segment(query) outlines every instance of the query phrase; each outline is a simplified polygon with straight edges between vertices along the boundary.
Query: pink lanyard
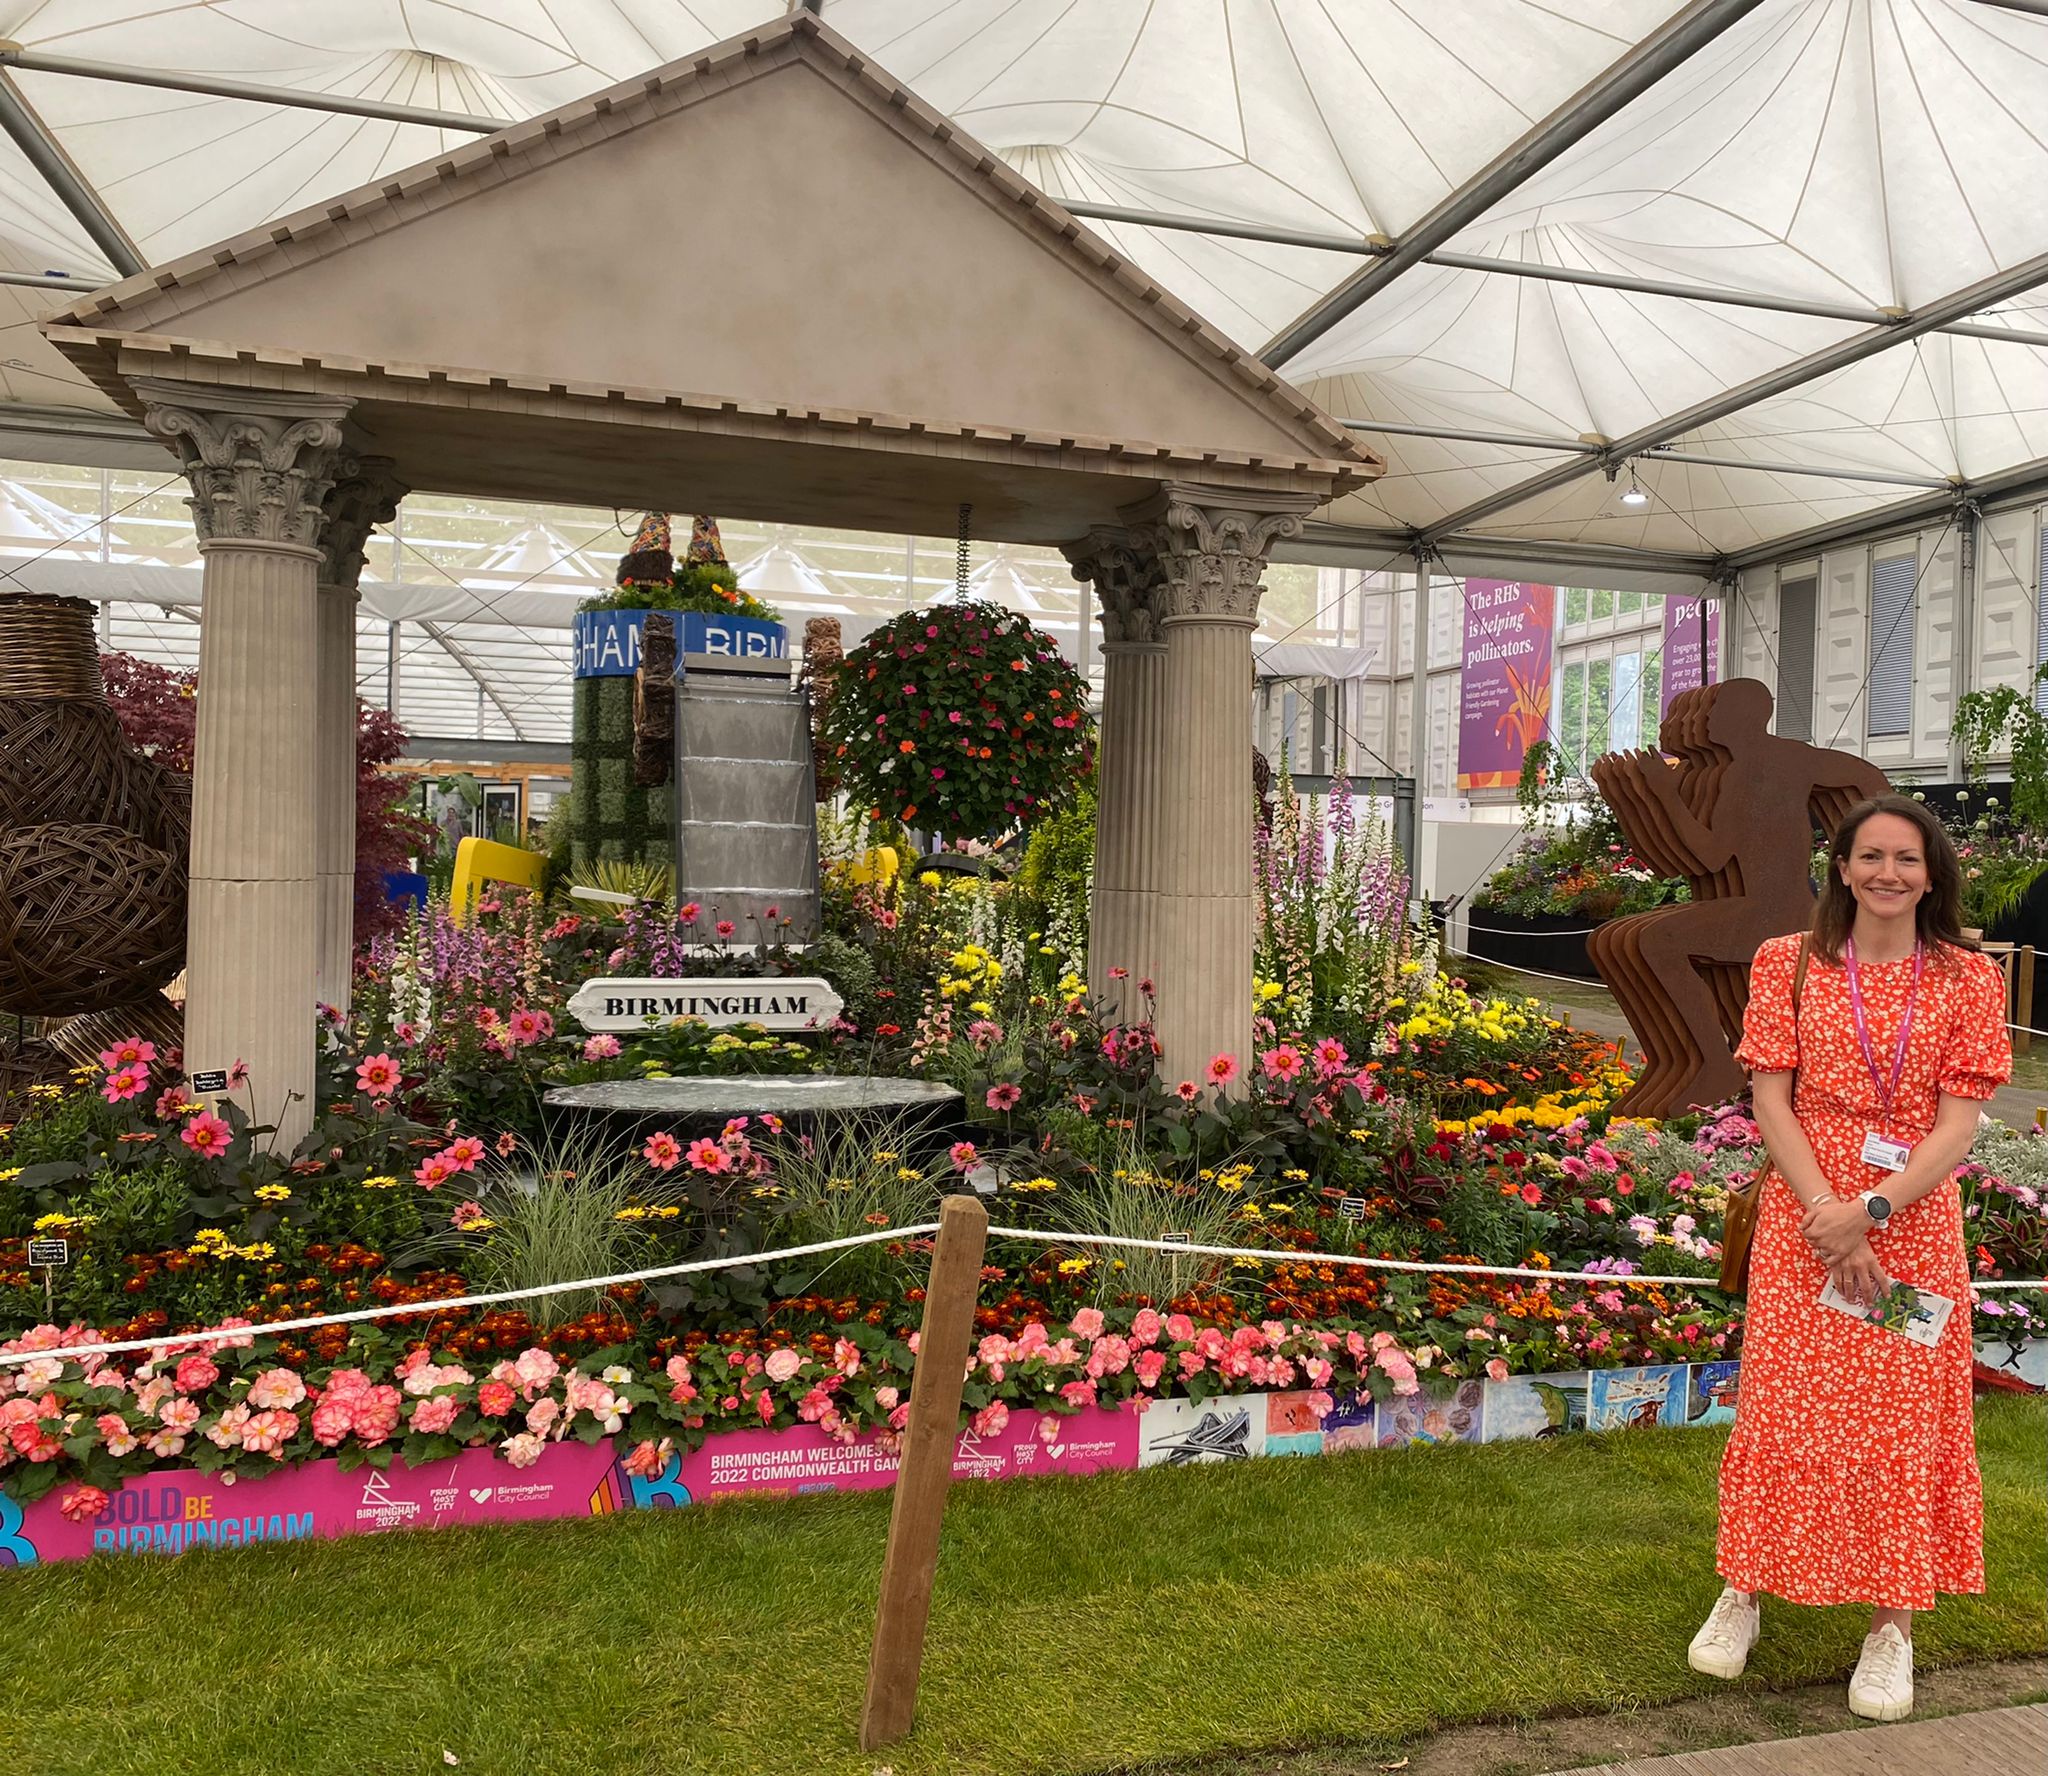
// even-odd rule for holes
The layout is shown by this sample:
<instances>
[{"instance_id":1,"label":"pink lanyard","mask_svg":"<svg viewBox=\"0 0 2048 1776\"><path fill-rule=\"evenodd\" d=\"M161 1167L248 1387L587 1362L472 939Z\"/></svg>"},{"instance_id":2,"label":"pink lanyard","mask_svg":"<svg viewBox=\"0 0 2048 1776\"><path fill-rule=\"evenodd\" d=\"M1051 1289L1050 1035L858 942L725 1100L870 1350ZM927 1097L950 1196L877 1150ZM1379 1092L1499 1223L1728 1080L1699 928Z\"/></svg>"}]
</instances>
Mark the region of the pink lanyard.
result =
<instances>
[{"instance_id":1,"label":"pink lanyard","mask_svg":"<svg viewBox=\"0 0 2048 1776\"><path fill-rule=\"evenodd\" d=\"M1880 1119L1887 1119L1902 1077L1924 966L1924 945L1916 940L1913 956L1912 985L1898 1032L1890 1078L1888 1085L1880 1074L1869 1033L1853 939L1845 942L1845 969L1856 1036L1877 1095Z\"/></svg>"}]
</instances>

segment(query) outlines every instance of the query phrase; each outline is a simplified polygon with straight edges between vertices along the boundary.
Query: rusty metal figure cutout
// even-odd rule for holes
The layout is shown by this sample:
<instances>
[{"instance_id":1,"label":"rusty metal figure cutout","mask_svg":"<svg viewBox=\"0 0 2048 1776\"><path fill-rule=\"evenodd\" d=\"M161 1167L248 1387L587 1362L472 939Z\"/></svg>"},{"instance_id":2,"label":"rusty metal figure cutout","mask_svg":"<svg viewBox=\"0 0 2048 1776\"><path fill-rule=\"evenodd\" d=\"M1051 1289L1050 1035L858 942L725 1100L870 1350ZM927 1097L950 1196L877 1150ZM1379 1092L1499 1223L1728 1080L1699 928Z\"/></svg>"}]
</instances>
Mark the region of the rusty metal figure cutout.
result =
<instances>
[{"instance_id":1,"label":"rusty metal figure cutout","mask_svg":"<svg viewBox=\"0 0 2048 1776\"><path fill-rule=\"evenodd\" d=\"M1745 1075L1733 1057L1746 1004L1748 966L1762 941L1808 927L1814 906L1810 871L1816 826L1830 834L1854 803L1889 788L1884 774L1864 759L1769 733L1772 693L1757 679L1735 679L1682 693L1673 700L1659 734L1661 749L1603 755L1591 771L1636 855L1658 872L1690 880L1693 902L1614 920L1592 932L1587 947L1600 975L1614 993L1644 1051L1645 1070L1616 1109L1626 1115L1656 1117L1725 1100L1741 1089Z\"/></svg>"}]
</instances>

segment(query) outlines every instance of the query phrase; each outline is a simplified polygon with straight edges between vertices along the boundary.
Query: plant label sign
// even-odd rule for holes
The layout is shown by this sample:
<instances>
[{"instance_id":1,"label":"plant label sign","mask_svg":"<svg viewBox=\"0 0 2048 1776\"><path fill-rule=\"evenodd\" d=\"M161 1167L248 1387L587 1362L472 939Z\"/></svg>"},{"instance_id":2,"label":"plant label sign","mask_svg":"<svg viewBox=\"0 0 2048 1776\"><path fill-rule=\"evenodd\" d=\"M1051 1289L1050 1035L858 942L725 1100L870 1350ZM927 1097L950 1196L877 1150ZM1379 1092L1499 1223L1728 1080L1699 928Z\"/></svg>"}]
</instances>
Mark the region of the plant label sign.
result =
<instances>
[{"instance_id":1,"label":"plant label sign","mask_svg":"<svg viewBox=\"0 0 2048 1776\"><path fill-rule=\"evenodd\" d=\"M204 1094L225 1093L228 1089L227 1070L197 1071L190 1076L190 1083L195 1093Z\"/></svg>"},{"instance_id":2,"label":"plant label sign","mask_svg":"<svg viewBox=\"0 0 2048 1776\"><path fill-rule=\"evenodd\" d=\"M59 1267L68 1265L68 1241L64 1238L32 1238L27 1243L27 1263L33 1267Z\"/></svg>"},{"instance_id":3,"label":"plant label sign","mask_svg":"<svg viewBox=\"0 0 2048 1776\"><path fill-rule=\"evenodd\" d=\"M1365 1216L1367 1205L1366 1199L1355 1196L1346 1196L1340 1199L1339 1208L1340 1215L1345 1221L1362 1222Z\"/></svg>"},{"instance_id":4,"label":"plant label sign","mask_svg":"<svg viewBox=\"0 0 2048 1776\"><path fill-rule=\"evenodd\" d=\"M843 1000L824 979L814 977L670 978L600 977L585 982L567 1004L570 1011L587 1031L625 1035L680 1019L695 1019L713 1026L758 1025L770 1031L797 1032L828 1027L843 1009Z\"/></svg>"}]
</instances>

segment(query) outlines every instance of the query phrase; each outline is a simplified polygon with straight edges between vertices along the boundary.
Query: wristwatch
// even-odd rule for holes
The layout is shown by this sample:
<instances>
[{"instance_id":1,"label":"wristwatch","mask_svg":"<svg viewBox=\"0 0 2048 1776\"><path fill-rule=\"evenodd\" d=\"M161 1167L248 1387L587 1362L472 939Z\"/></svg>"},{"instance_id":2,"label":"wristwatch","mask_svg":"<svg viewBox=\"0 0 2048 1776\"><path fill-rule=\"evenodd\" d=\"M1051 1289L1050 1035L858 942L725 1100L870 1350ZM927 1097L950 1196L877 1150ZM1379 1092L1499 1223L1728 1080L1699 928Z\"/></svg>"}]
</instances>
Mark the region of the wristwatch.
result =
<instances>
[{"instance_id":1,"label":"wristwatch","mask_svg":"<svg viewBox=\"0 0 2048 1776\"><path fill-rule=\"evenodd\" d=\"M1874 1191L1866 1191L1861 1193L1858 1199L1862 1204L1872 1222L1881 1227L1886 1223L1892 1212L1892 1205L1886 1197Z\"/></svg>"}]
</instances>

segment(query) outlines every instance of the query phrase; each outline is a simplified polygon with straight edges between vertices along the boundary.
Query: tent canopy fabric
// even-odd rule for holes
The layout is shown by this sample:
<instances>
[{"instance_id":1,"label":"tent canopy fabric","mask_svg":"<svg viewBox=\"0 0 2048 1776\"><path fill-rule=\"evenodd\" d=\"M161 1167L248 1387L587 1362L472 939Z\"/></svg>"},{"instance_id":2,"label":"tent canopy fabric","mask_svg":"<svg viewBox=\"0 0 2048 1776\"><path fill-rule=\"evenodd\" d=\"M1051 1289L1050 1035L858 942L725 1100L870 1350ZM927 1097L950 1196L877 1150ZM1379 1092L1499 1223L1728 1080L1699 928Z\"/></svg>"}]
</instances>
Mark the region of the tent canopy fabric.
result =
<instances>
[{"instance_id":1,"label":"tent canopy fabric","mask_svg":"<svg viewBox=\"0 0 2048 1776\"><path fill-rule=\"evenodd\" d=\"M1912 480L1975 484L2048 459L2048 230L2048 17L1976 0L1578 0L1569 8L1522 0L1354 0L1340 8L1305 0L1011 0L825 0L829 26L1056 199L1397 244L1669 30L1711 13L1716 27L1632 102L1567 141L1443 239L1446 252L1837 310L1824 316L1421 262L1273 365L1392 464L1390 474L1332 505L1324 519L1369 530L1726 556L1792 545L1803 531L1898 504ZM518 120L783 15L774 0L156 0L0 0L0 36L51 54ZM469 133L17 69L5 74L143 263L160 263L475 140ZM1372 261L1358 254L1098 219L1089 228L1246 352L1262 353ZM0 270L115 280L106 254L10 140L0 139ZM111 406L39 337L33 322L61 300L45 290L0 286L0 405L110 414ZM1979 287L1998 294L1966 320L1993 335L1930 331L1884 343L1886 327ZM1772 467L1687 464L1645 445L1619 465L1572 445L1638 438L1721 407L1670 435L1673 452ZM1374 433L1374 423L1558 441L1559 449ZM1743 400L1802 360L1853 346L1829 373ZM673 223L732 241L709 191ZM1650 502L1625 508L1603 466L1635 476ZM1789 472L1788 467L1899 476L1900 485Z\"/></svg>"}]
</instances>

